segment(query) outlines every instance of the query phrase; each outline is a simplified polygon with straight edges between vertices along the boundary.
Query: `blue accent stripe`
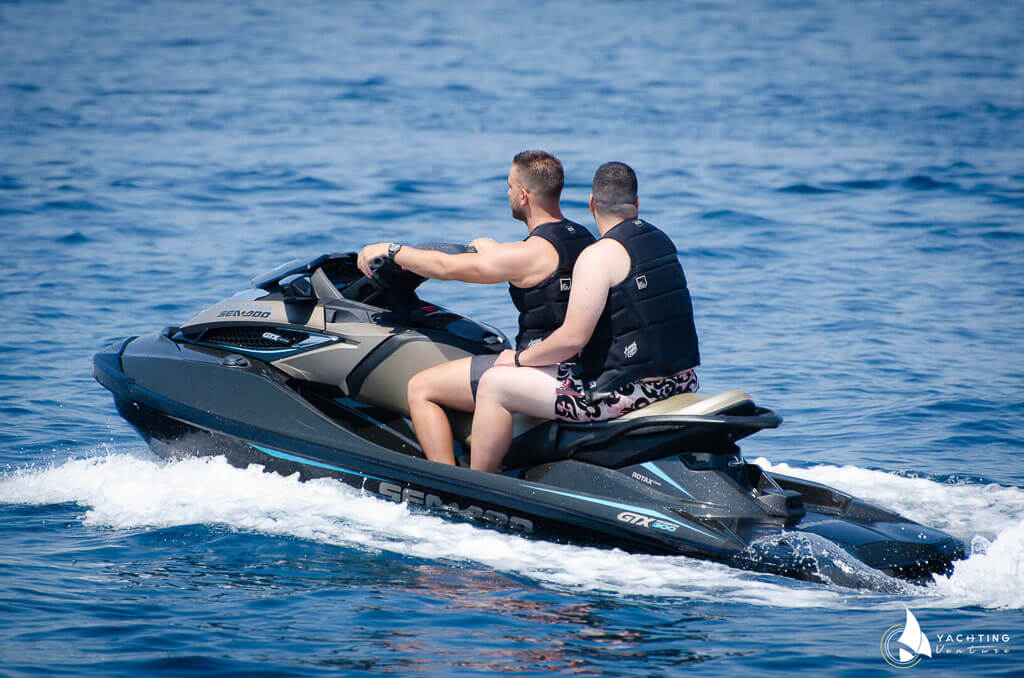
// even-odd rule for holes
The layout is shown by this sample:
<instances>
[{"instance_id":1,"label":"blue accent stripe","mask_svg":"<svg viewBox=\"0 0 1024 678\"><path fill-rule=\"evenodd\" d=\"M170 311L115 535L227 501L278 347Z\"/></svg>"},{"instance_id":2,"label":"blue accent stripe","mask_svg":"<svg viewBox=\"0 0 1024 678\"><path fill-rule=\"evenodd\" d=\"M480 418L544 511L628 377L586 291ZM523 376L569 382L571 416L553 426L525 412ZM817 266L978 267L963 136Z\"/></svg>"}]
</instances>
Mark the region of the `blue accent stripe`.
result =
<instances>
[{"instance_id":1,"label":"blue accent stripe","mask_svg":"<svg viewBox=\"0 0 1024 678\"><path fill-rule=\"evenodd\" d=\"M668 483L692 499L696 498L686 490L659 468L652 462L648 462L641 465L644 468Z\"/></svg>"},{"instance_id":2,"label":"blue accent stripe","mask_svg":"<svg viewBox=\"0 0 1024 678\"><path fill-rule=\"evenodd\" d=\"M719 539L717 536L694 527L685 523L680 523L675 519L664 514L646 508L604 500L568 492L554 490L532 485L529 485L533 489L540 490L546 492L579 499L615 508L641 513L649 517L657 517L667 521L672 524L681 526L689 529L714 539Z\"/></svg>"},{"instance_id":3,"label":"blue accent stripe","mask_svg":"<svg viewBox=\"0 0 1024 678\"><path fill-rule=\"evenodd\" d=\"M253 443L248 443L253 447L273 457L302 464L362 477L383 481L384 479L316 461L269 448Z\"/></svg>"}]
</instances>

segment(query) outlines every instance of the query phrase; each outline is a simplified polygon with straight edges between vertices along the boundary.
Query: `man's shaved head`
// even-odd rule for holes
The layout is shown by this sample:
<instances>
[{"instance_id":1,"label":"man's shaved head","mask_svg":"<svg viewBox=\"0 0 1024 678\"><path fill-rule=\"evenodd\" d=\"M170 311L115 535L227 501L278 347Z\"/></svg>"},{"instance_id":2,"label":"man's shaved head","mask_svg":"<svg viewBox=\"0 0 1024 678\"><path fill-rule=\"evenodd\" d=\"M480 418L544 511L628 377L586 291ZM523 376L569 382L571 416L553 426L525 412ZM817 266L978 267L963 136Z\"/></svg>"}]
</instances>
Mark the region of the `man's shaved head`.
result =
<instances>
[{"instance_id":1,"label":"man's shaved head","mask_svg":"<svg viewBox=\"0 0 1024 678\"><path fill-rule=\"evenodd\" d=\"M592 189L595 210L599 213L616 216L626 219L637 217L637 196L638 184L636 175L632 168L622 162L609 162L600 166L594 175Z\"/></svg>"}]
</instances>

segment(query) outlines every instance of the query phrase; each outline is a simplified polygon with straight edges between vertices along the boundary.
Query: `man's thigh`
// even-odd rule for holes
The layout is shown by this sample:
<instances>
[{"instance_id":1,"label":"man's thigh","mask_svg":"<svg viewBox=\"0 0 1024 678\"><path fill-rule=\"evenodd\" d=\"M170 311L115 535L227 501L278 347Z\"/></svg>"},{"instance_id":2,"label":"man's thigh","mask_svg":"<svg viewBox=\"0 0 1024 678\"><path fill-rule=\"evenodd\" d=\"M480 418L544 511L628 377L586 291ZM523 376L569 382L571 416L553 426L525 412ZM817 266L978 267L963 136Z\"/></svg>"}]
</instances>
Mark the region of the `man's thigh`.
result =
<instances>
[{"instance_id":1,"label":"man's thigh","mask_svg":"<svg viewBox=\"0 0 1024 678\"><path fill-rule=\"evenodd\" d=\"M468 412L472 412L474 408L474 399L470 384L470 377L471 357L442 363L422 371L415 376L420 383L421 387L429 400L444 406Z\"/></svg>"},{"instance_id":2,"label":"man's thigh","mask_svg":"<svg viewBox=\"0 0 1024 678\"><path fill-rule=\"evenodd\" d=\"M559 384L556 365L541 368L527 367L496 367L489 370L481 381L479 394L482 402L483 397L496 399L506 409L531 416L551 419L555 419L555 407L556 391Z\"/></svg>"}]
</instances>

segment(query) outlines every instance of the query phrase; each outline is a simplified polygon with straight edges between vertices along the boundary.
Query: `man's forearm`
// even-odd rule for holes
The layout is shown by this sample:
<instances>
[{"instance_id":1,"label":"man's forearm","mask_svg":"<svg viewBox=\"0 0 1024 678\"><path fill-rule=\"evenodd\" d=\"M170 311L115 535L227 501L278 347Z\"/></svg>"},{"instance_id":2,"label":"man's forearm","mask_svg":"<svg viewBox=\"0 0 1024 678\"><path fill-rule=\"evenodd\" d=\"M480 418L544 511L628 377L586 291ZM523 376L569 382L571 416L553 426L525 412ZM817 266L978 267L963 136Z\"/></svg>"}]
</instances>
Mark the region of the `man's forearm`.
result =
<instances>
[{"instance_id":1,"label":"man's forearm","mask_svg":"<svg viewBox=\"0 0 1024 678\"><path fill-rule=\"evenodd\" d=\"M423 277L440 280L452 280L452 273L451 258L458 256L430 250L422 250L404 245L394 257L395 263Z\"/></svg>"},{"instance_id":2,"label":"man's forearm","mask_svg":"<svg viewBox=\"0 0 1024 678\"><path fill-rule=\"evenodd\" d=\"M521 366L529 366L540 367L564 362L572 358L579 353L589 339L574 335L563 326L559 328L540 343L524 350L519 353L519 361Z\"/></svg>"}]
</instances>

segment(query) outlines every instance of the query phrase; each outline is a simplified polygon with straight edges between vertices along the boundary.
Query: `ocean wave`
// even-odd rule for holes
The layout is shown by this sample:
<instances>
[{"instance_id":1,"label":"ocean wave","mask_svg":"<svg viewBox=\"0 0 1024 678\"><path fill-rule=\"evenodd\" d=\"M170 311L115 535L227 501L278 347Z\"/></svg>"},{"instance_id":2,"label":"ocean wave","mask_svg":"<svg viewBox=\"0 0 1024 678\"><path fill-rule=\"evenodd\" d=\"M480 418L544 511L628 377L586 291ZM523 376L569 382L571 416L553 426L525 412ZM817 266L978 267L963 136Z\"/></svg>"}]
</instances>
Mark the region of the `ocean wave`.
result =
<instances>
[{"instance_id":1,"label":"ocean wave","mask_svg":"<svg viewBox=\"0 0 1024 678\"><path fill-rule=\"evenodd\" d=\"M804 183L797 184L789 185L776 190L779 192L785 193L804 194L808 195L834 193L834 190L811 185Z\"/></svg>"}]
</instances>

